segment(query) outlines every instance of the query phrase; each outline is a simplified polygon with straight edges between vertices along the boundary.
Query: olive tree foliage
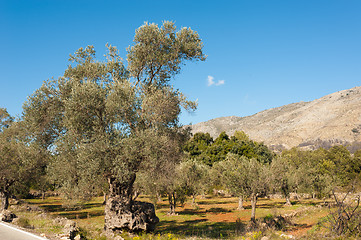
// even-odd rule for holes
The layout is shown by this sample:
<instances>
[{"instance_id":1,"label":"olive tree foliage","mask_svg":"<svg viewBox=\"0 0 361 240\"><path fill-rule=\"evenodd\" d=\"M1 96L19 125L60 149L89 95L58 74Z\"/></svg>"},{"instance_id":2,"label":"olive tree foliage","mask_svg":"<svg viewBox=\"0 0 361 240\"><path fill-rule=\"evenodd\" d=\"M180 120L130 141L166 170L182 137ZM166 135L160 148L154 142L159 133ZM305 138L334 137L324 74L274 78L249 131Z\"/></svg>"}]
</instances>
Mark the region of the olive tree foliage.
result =
<instances>
[{"instance_id":1,"label":"olive tree foliage","mask_svg":"<svg viewBox=\"0 0 361 240\"><path fill-rule=\"evenodd\" d=\"M179 186L183 189L187 195L192 197L192 205L196 204L195 200L196 196L204 194L210 186L210 178L209 173L210 171L209 166L193 159L188 159L182 162L177 166L178 178L178 182Z\"/></svg>"},{"instance_id":2,"label":"olive tree foliage","mask_svg":"<svg viewBox=\"0 0 361 240\"><path fill-rule=\"evenodd\" d=\"M239 156L235 154L229 153L224 161L217 162L212 168L213 176L218 183L224 187L233 195L238 196L239 200L238 207L239 210L243 210L243 203L246 198L249 197L249 192L247 189L247 178L245 170L244 172L245 167L245 163L248 159L244 156L239 157Z\"/></svg>"},{"instance_id":3,"label":"olive tree foliage","mask_svg":"<svg viewBox=\"0 0 361 240\"><path fill-rule=\"evenodd\" d=\"M168 141L165 146L164 145L167 154L161 151L157 159L163 159L162 161L158 161L153 165L146 169L142 169L138 174L135 184L136 190L136 194L145 193L150 195L155 205L160 198L165 195L168 197L169 205L170 209L168 214L175 215L175 211L177 203L184 203L186 196L186 190L182 188L180 179L183 173L179 171L180 157L182 155L181 147L188 138L188 134L187 130L183 129L183 133L178 135L179 138L174 141Z\"/></svg>"},{"instance_id":4,"label":"olive tree foliage","mask_svg":"<svg viewBox=\"0 0 361 240\"><path fill-rule=\"evenodd\" d=\"M361 167L361 163L357 160L357 153L352 157L348 149L344 146L337 145L332 147L327 151L326 158L329 163L327 167L326 164L323 169L332 177L334 182L339 186L346 187L354 184L354 182L360 174Z\"/></svg>"},{"instance_id":5,"label":"olive tree foliage","mask_svg":"<svg viewBox=\"0 0 361 240\"><path fill-rule=\"evenodd\" d=\"M9 197L12 195L16 195L25 190L25 195L35 171L38 165L35 157L37 153L33 147L28 145L24 144L23 133L24 131L22 122L16 121L12 118L4 108L0 108L0 188L1 210L7 209L9 205Z\"/></svg>"},{"instance_id":6,"label":"olive tree foliage","mask_svg":"<svg viewBox=\"0 0 361 240\"><path fill-rule=\"evenodd\" d=\"M266 194L269 188L269 164L261 164L258 160L254 159L250 159L247 161L245 161L244 169L243 170L246 174L246 193L250 196L252 209L251 214L251 220L255 222L256 206L258 197Z\"/></svg>"},{"instance_id":7,"label":"olive tree foliage","mask_svg":"<svg viewBox=\"0 0 361 240\"><path fill-rule=\"evenodd\" d=\"M128 59L129 65L128 70L131 76L135 78L135 85L143 84L147 87L154 85L163 87L167 85L172 76L179 73L185 60L205 60L206 56L202 53L202 43L197 32L194 31L189 28L183 28L177 32L174 23L165 21L160 29L156 24L150 24L146 23L137 30L134 39L135 45L129 48L128 49ZM194 104L191 102L184 102L192 105Z\"/></svg>"},{"instance_id":8,"label":"olive tree foliage","mask_svg":"<svg viewBox=\"0 0 361 240\"><path fill-rule=\"evenodd\" d=\"M281 157L278 157L274 158L270 166L270 175L271 181L269 182L273 185L271 186L274 191L280 191L285 198L287 202L284 204L289 206L292 205L292 204L290 200L290 193L296 190L297 188L296 182L298 178L300 177L296 175L300 173L287 159Z\"/></svg>"},{"instance_id":9,"label":"olive tree foliage","mask_svg":"<svg viewBox=\"0 0 361 240\"><path fill-rule=\"evenodd\" d=\"M9 200L10 189L9 189L15 180L14 178L12 168L16 168L16 164L18 157L16 153L16 149L12 146L11 141L7 133L9 127L12 122L12 118L11 117L5 108L0 108L0 190L1 206L1 210L7 209L9 205Z\"/></svg>"},{"instance_id":10,"label":"olive tree foliage","mask_svg":"<svg viewBox=\"0 0 361 240\"><path fill-rule=\"evenodd\" d=\"M191 158L193 158L210 166L217 162L225 160L228 153L236 154L240 156L244 156L248 158L255 158L259 161L263 163L270 163L274 155L263 143L259 143L255 141L250 140L247 134L242 131L236 131L233 136L229 137L225 132L220 133L220 134L213 142L213 138L207 133L196 133L192 139L190 139L184 147L184 151L188 153Z\"/></svg>"},{"instance_id":11,"label":"olive tree foliage","mask_svg":"<svg viewBox=\"0 0 361 240\"><path fill-rule=\"evenodd\" d=\"M285 163L292 170L287 174L292 176L293 190L297 192L309 193L316 197L320 198L327 197L330 193L332 189L338 186L345 186L345 184L349 184L356 175L357 171L351 170L357 165L354 165L352 159L342 146L336 146L328 150L322 149L322 148L312 151L307 151L294 148L283 151L281 157ZM344 182L345 176L351 177ZM349 171L344 171L345 168Z\"/></svg>"},{"instance_id":12,"label":"olive tree foliage","mask_svg":"<svg viewBox=\"0 0 361 240\"><path fill-rule=\"evenodd\" d=\"M10 115L5 108L0 108L0 132L2 132L11 125L11 123L15 120Z\"/></svg>"},{"instance_id":13,"label":"olive tree foliage","mask_svg":"<svg viewBox=\"0 0 361 240\"><path fill-rule=\"evenodd\" d=\"M221 177L221 181L226 188L233 194L239 197L239 209L242 210L243 208L243 200L249 197L251 200L252 211L251 214L251 220L255 221L256 206L258 197L266 194L268 190L269 186L269 164L263 164L256 159L248 159L247 157L229 153L224 161L219 162L215 165L215 169L217 169Z\"/></svg>"},{"instance_id":14,"label":"olive tree foliage","mask_svg":"<svg viewBox=\"0 0 361 240\"><path fill-rule=\"evenodd\" d=\"M36 130L33 136L34 142L44 138L45 148L54 156L48 168L49 175L69 197L88 197L98 192L100 187L107 181L111 196L119 196L126 207L130 208L134 199L133 188L137 173L143 171L162 172L166 161L179 161L173 155L179 144L169 144L180 140L182 133L177 119L182 106L192 111L197 104L188 100L170 85L170 79L178 73L185 60L204 60L205 56L202 52L202 42L196 32L186 28L176 32L176 28L172 22L164 22L162 27L147 23L137 29L134 39L134 45L128 48L128 63L126 68L114 46L109 45L105 61L97 61L93 46L78 49L70 58L72 62L61 78L48 81L30 97L24 106L25 119L32 123Z\"/></svg>"}]
</instances>

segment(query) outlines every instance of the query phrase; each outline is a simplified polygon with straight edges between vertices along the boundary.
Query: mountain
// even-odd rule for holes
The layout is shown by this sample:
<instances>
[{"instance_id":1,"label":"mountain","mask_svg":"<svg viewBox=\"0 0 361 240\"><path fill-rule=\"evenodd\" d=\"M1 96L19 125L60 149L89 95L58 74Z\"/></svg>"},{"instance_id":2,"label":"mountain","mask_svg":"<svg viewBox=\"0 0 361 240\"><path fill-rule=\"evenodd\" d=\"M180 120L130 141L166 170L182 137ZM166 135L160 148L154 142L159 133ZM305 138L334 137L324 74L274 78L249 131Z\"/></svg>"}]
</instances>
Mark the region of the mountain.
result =
<instances>
[{"instance_id":1,"label":"mountain","mask_svg":"<svg viewBox=\"0 0 361 240\"><path fill-rule=\"evenodd\" d=\"M262 142L275 149L291 148L296 146L314 149L318 147L325 147L337 144L341 144L345 145L360 142L361 147L361 87L357 87L350 89L337 92L323 97L310 102L302 102L294 103L275 108L269 109L247 117L238 117L234 116L217 118L204 122L192 125L192 133L201 132L209 132L214 139L223 131L232 136L234 132L242 130L249 135L251 139Z\"/></svg>"}]
</instances>

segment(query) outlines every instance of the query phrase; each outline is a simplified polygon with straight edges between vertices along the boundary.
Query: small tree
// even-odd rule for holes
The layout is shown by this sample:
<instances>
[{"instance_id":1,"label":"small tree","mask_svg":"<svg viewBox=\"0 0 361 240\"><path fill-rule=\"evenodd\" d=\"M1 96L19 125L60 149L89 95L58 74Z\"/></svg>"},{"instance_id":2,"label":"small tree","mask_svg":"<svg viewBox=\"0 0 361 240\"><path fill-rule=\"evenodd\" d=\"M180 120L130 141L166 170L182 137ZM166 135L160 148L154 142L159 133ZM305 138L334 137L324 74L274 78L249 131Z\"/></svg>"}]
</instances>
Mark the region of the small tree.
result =
<instances>
[{"instance_id":1,"label":"small tree","mask_svg":"<svg viewBox=\"0 0 361 240\"><path fill-rule=\"evenodd\" d=\"M361 163L359 161L355 161L345 146L336 145L329 149L327 153L327 158L326 156L327 161L331 162L333 167L326 168L327 172L328 170L336 183L339 185L344 187L349 185L353 183L353 182L357 177L360 172Z\"/></svg>"},{"instance_id":2,"label":"small tree","mask_svg":"<svg viewBox=\"0 0 361 240\"><path fill-rule=\"evenodd\" d=\"M302 192L309 193L320 198L326 196L335 185L336 182L332 179L331 172L328 170L334 168L333 162L326 159L327 151L323 149L319 149L314 151L305 151L295 148L289 150L285 150L282 154L282 160L287 162L291 170L289 174L292 180L293 189L297 191Z\"/></svg>"},{"instance_id":3,"label":"small tree","mask_svg":"<svg viewBox=\"0 0 361 240\"><path fill-rule=\"evenodd\" d=\"M210 181L209 180L209 167L206 165L195 160L191 159L187 161L181 162L177 169L179 180L179 186L186 191L187 195L192 196L192 204L195 205L195 199L197 195L204 194L207 189L208 189Z\"/></svg>"},{"instance_id":4,"label":"small tree","mask_svg":"<svg viewBox=\"0 0 361 240\"><path fill-rule=\"evenodd\" d=\"M228 154L226 160L220 163L215 167L223 172L222 174L224 185L233 193L239 196L239 209L243 209L243 200L246 196L251 198L252 213L251 211L251 220L255 221L256 206L258 197L265 194L268 188L268 165L264 165L255 159L249 159L245 157L240 157L234 154Z\"/></svg>"},{"instance_id":5,"label":"small tree","mask_svg":"<svg viewBox=\"0 0 361 240\"><path fill-rule=\"evenodd\" d=\"M216 180L220 179L221 184L232 194L239 197L238 206L238 210L243 210L243 202L245 198L249 197L249 193L246 188L247 180L246 174L244 171L244 161L250 161L245 157L240 157L235 154L229 153L226 158L226 160L217 163L212 167L216 172L212 175L217 178Z\"/></svg>"},{"instance_id":6,"label":"small tree","mask_svg":"<svg viewBox=\"0 0 361 240\"><path fill-rule=\"evenodd\" d=\"M270 174L271 180L270 182L272 186L273 190L280 191L284 197L285 197L286 201L285 205L288 206L292 205L291 201L290 200L290 193L295 190L295 178L296 170L288 161L281 157L276 157L272 162L270 166Z\"/></svg>"},{"instance_id":7,"label":"small tree","mask_svg":"<svg viewBox=\"0 0 361 240\"><path fill-rule=\"evenodd\" d=\"M150 167L139 172L136 182L138 192L143 192L151 195L155 203L159 198L163 194L167 194L170 208L169 215L175 215L176 206L178 202L184 202L185 196L185 190L181 188L180 183L180 175L183 174L178 171L181 157L183 156L180 145L182 145L188 137L187 131L186 129L184 134L179 135L181 138L176 141L169 141L166 149L167 151L162 153L161 156L157 157L153 165L149 166ZM168 160L159 161L158 160L163 158Z\"/></svg>"},{"instance_id":8,"label":"small tree","mask_svg":"<svg viewBox=\"0 0 361 240\"><path fill-rule=\"evenodd\" d=\"M335 201L335 206L329 206L330 210L330 214L321 220L319 224L329 229L331 233L339 237L341 236L345 239L356 237L357 240L361 235L361 212L359 207L360 203L360 196L358 195L350 201L348 201L350 191L348 191L342 196L338 196L333 189L332 191L332 195Z\"/></svg>"},{"instance_id":9,"label":"small tree","mask_svg":"<svg viewBox=\"0 0 361 240\"><path fill-rule=\"evenodd\" d=\"M265 195L265 194L268 189L269 184L268 180L269 172L268 165L264 165L262 164L258 161L254 159L250 159L249 161L245 161L244 171L246 174L247 180L247 192L251 199L251 204L252 208L251 219L253 221L255 221L255 219L257 199L260 195Z\"/></svg>"}]
</instances>

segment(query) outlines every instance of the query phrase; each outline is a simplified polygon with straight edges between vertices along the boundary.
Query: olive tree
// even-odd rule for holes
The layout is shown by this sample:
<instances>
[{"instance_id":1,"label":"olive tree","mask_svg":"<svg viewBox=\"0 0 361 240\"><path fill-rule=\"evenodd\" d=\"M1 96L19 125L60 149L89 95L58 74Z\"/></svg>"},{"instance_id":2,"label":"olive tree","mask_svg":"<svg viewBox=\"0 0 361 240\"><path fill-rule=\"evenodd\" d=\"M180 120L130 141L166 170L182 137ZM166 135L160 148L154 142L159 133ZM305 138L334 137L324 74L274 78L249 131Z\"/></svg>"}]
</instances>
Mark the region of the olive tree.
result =
<instances>
[{"instance_id":1,"label":"olive tree","mask_svg":"<svg viewBox=\"0 0 361 240\"><path fill-rule=\"evenodd\" d=\"M244 163L243 170L246 176L246 191L249 196L250 196L251 200L251 208L252 206L251 219L253 221L255 221L255 219L257 199L259 196L263 195L267 192L269 185L269 165L267 164L263 164L258 161L254 159L250 159L249 161L244 161Z\"/></svg>"},{"instance_id":2,"label":"olive tree","mask_svg":"<svg viewBox=\"0 0 361 240\"><path fill-rule=\"evenodd\" d=\"M36 157L37 153L33 147L24 143L23 135L24 129L21 121L14 121L12 117L7 113L6 109L0 108L0 188L1 210L6 210L9 206L9 197L19 192L24 189L28 190L30 182L33 178L38 165Z\"/></svg>"},{"instance_id":3,"label":"olive tree","mask_svg":"<svg viewBox=\"0 0 361 240\"><path fill-rule=\"evenodd\" d=\"M12 118L11 117L5 108L0 108L0 190L1 206L1 210L6 210L9 205L9 193L10 195L9 187L13 184L15 180L12 176L14 173L11 169L17 169L17 160L18 156L17 155L16 150L12 144L7 133L9 127L12 122Z\"/></svg>"},{"instance_id":4,"label":"olive tree","mask_svg":"<svg viewBox=\"0 0 361 240\"><path fill-rule=\"evenodd\" d=\"M272 186L273 190L280 191L285 198L286 200L285 206L291 206L292 204L290 200L290 193L296 189L297 185L296 186L296 181L298 178L297 174L300 172L289 162L285 159L281 157L276 157L272 162L270 166L270 174Z\"/></svg>"},{"instance_id":5,"label":"olive tree","mask_svg":"<svg viewBox=\"0 0 361 240\"><path fill-rule=\"evenodd\" d=\"M220 184L224 186L230 193L238 197L238 210L244 210L243 204L244 200L248 197L249 192L246 185L247 183L246 173L244 171L244 161L249 161L245 156L240 157L235 154L229 153L224 161L218 162L213 166L213 172L214 172L213 176L217 178L216 180L220 182Z\"/></svg>"},{"instance_id":6,"label":"olive tree","mask_svg":"<svg viewBox=\"0 0 361 240\"><path fill-rule=\"evenodd\" d=\"M241 157L235 154L228 154L226 160L219 163L215 166L221 173L223 183L230 192L235 195L239 196L239 204L238 209L243 210L243 200L248 197L250 197L252 210L251 215L251 220L254 222L255 218L257 199L258 197L265 194L267 192L269 185L269 165L260 163L257 159L249 159L243 156Z\"/></svg>"},{"instance_id":7,"label":"olive tree","mask_svg":"<svg viewBox=\"0 0 361 240\"><path fill-rule=\"evenodd\" d=\"M202 43L197 33L189 28L183 28L177 32L173 22L164 22L162 26L147 23L136 30L133 46L128 48L127 67L123 64L116 48L109 45L105 61L97 60L94 48L90 46L78 50L69 58L72 62L61 78L48 81L29 98L25 105L25 119L28 111L37 116L36 120L46 126L33 138L38 139L46 135L51 139L46 147L54 156L54 160L50 163L48 172L64 192L70 193L69 197L88 197L97 193L105 181L109 187L109 195L105 209L105 226L107 230L116 230L128 227L131 231L142 230L152 230L157 220L153 206L142 205L134 199L134 184L138 172L154 168L161 172L164 161L170 161L168 157L178 145L174 144L168 151L170 142L178 141L181 134L178 118L182 106L187 109L195 109L196 103L187 100L178 90L173 89L170 83L171 78L178 73L186 60L206 60L202 50ZM149 219L137 219L133 214L144 211L149 212ZM49 111L43 111L44 108L36 108L38 102L44 103ZM122 215L130 216L131 222L122 222ZM143 225L138 223L144 221Z\"/></svg>"},{"instance_id":8,"label":"olive tree","mask_svg":"<svg viewBox=\"0 0 361 240\"><path fill-rule=\"evenodd\" d=\"M204 194L209 186L210 181L209 172L209 166L196 160L192 159L188 159L188 160L181 162L177 168L178 176L178 183L182 189L184 189L187 194L192 197L192 205L196 204L195 200L198 195Z\"/></svg>"},{"instance_id":9,"label":"olive tree","mask_svg":"<svg viewBox=\"0 0 361 240\"><path fill-rule=\"evenodd\" d=\"M184 143L189 137L188 131L183 128L184 134L178 134L179 138L175 141L168 141L165 154L162 151L162 156L158 156L167 160L157 161L146 169L142 169L139 173L136 180L136 192L149 194L153 200L155 204L159 201L162 195L167 195L169 203L169 215L176 215L175 209L178 202L182 204L186 198L186 189L182 188L182 178L183 172L181 172L179 167L181 158L180 158L183 154L181 150Z\"/></svg>"}]
</instances>

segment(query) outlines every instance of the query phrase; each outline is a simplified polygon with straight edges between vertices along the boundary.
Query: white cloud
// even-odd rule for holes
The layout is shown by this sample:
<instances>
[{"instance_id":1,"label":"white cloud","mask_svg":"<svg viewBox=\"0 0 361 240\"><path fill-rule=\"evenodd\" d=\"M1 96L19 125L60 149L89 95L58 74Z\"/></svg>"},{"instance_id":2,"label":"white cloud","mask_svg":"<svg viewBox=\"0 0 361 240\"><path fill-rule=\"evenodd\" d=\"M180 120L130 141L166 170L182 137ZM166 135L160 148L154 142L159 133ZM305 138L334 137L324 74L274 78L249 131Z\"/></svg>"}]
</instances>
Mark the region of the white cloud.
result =
<instances>
[{"instance_id":1,"label":"white cloud","mask_svg":"<svg viewBox=\"0 0 361 240\"><path fill-rule=\"evenodd\" d=\"M219 80L216 82L214 81L214 77L209 75L207 79L208 81L208 86L212 86L213 85L218 86L223 85L225 84L225 80Z\"/></svg>"},{"instance_id":2,"label":"white cloud","mask_svg":"<svg viewBox=\"0 0 361 240\"><path fill-rule=\"evenodd\" d=\"M214 79L214 77L212 76L208 76L208 86L211 86L215 84Z\"/></svg>"},{"instance_id":3,"label":"white cloud","mask_svg":"<svg viewBox=\"0 0 361 240\"><path fill-rule=\"evenodd\" d=\"M220 80L214 85L219 86L225 84L225 80Z\"/></svg>"}]
</instances>

